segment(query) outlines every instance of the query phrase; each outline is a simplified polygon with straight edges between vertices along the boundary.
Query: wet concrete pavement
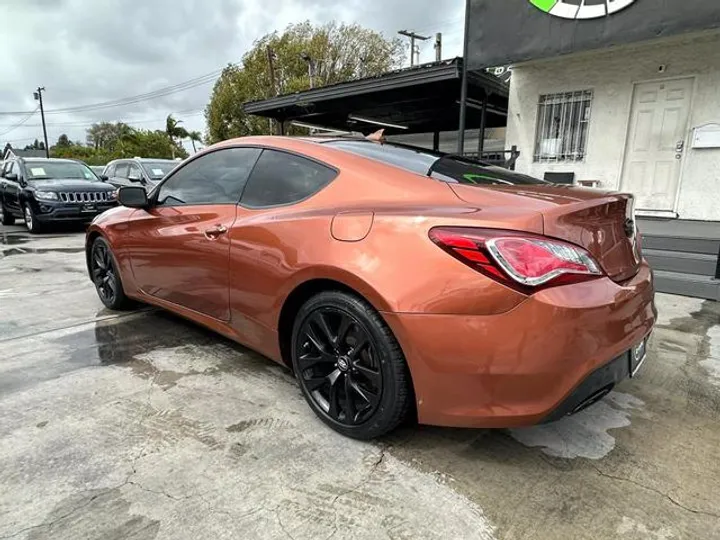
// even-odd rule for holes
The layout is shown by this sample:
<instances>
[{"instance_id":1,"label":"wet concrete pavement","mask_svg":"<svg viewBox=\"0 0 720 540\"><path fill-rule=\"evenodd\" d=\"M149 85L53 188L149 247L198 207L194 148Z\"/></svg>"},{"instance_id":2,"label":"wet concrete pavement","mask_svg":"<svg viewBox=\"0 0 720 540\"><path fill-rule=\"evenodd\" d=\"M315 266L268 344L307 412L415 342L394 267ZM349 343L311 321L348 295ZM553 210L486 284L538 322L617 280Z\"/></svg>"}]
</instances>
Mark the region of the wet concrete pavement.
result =
<instances>
[{"instance_id":1,"label":"wet concrete pavement","mask_svg":"<svg viewBox=\"0 0 720 540\"><path fill-rule=\"evenodd\" d=\"M35 237L0 227L0 538L34 539L333 538L625 539L720 538L720 304L658 294L661 319L650 346L648 360L636 379L621 384L608 398L587 410L555 424L520 430L458 430L409 425L381 441L363 443L341 438L314 418L288 371L242 347L173 316L151 309L119 314L104 310L85 274L82 233Z\"/></svg>"}]
</instances>

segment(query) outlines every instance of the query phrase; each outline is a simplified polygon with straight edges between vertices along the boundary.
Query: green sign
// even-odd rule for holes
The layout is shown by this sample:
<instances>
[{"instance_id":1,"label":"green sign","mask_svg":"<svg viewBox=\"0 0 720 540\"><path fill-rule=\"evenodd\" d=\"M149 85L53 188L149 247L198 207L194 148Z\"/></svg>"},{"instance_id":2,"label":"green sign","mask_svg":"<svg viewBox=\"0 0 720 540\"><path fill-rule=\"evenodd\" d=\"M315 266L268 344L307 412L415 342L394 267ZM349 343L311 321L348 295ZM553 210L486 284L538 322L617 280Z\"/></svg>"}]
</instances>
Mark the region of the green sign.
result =
<instances>
[{"instance_id":1,"label":"green sign","mask_svg":"<svg viewBox=\"0 0 720 540\"><path fill-rule=\"evenodd\" d=\"M608 16L618 12L633 4L637 0L604 0L604 2L590 4L585 0L574 0L574 4L567 0L528 0L537 8L551 15L566 19L594 19Z\"/></svg>"}]
</instances>

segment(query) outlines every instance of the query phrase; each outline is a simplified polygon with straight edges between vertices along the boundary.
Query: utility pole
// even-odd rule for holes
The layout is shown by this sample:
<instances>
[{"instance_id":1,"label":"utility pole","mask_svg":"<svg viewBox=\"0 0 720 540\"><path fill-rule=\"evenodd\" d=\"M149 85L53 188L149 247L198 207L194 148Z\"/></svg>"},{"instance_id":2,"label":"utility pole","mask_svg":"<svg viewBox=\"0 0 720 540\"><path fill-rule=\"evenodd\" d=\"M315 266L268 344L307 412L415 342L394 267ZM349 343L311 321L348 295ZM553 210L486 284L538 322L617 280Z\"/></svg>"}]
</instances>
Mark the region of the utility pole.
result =
<instances>
[{"instance_id":1,"label":"utility pole","mask_svg":"<svg viewBox=\"0 0 720 540\"><path fill-rule=\"evenodd\" d=\"M275 70L274 66L275 54L271 47L267 46L266 50L267 54L269 73L270 78L271 90L272 97L277 96L277 90L275 76ZM274 130L272 118L268 118L269 124L270 135L274 135Z\"/></svg>"},{"instance_id":2,"label":"utility pole","mask_svg":"<svg viewBox=\"0 0 720 540\"><path fill-rule=\"evenodd\" d=\"M42 93L46 89L43 87L38 87L34 93L34 97L39 103L41 114L42 123L44 139L45 150L46 158L49 158L49 150L45 119L44 112Z\"/></svg>"},{"instance_id":3,"label":"utility pole","mask_svg":"<svg viewBox=\"0 0 720 540\"><path fill-rule=\"evenodd\" d=\"M423 36L414 32L405 30L402 30L397 33L399 34L410 38L410 49L411 53L410 58L410 63L411 67L415 65L415 39L423 41L430 39L430 36ZM419 51L418 53L418 61L419 59Z\"/></svg>"},{"instance_id":4,"label":"utility pole","mask_svg":"<svg viewBox=\"0 0 720 540\"><path fill-rule=\"evenodd\" d=\"M459 120L457 143L457 154L464 155L465 132L466 120L468 81L468 71L467 67L468 63L469 36L470 14L471 0L466 0L464 33L463 46L462 71L461 90Z\"/></svg>"},{"instance_id":5,"label":"utility pole","mask_svg":"<svg viewBox=\"0 0 720 540\"><path fill-rule=\"evenodd\" d=\"M309 85L311 90L314 88L315 64L315 63L311 56L307 52L303 52L299 55L304 61L308 63Z\"/></svg>"},{"instance_id":6,"label":"utility pole","mask_svg":"<svg viewBox=\"0 0 720 540\"><path fill-rule=\"evenodd\" d=\"M435 45L434 45L436 56L436 61L438 62L442 60L442 33L436 33L435 40Z\"/></svg>"}]
</instances>

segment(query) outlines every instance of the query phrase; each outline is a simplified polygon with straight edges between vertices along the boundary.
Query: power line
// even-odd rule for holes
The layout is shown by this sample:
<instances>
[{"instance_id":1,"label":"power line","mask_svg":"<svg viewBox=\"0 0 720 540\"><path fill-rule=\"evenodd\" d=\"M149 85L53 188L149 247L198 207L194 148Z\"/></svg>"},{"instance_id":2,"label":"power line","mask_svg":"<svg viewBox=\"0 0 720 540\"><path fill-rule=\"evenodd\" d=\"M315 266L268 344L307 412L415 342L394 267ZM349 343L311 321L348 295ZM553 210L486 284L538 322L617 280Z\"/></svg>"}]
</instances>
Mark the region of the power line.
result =
<instances>
[{"instance_id":1,"label":"power line","mask_svg":"<svg viewBox=\"0 0 720 540\"><path fill-rule=\"evenodd\" d=\"M4 137L4 136L25 124L38 110L40 106L38 106L20 121L12 126L7 130L2 133L0 133L0 137Z\"/></svg>"},{"instance_id":2,"label":"power line","mask_svg":"<svg viewBox=\"0 0 720 540\"><path fill-rule=\"evenodd\" d=\"M45 114L67 114L79 112L95 111L104 109L133 104L169 95L175 93L183 91L212 82L222 73L223 68L192 79L145 93L114 100L78 106L45 110ZM30 111L8 111L4 112L0 112L0 115L14 116L26 114Z\"/></svg>"},{"instance_id":3,"label":"power line","mask_svg":"<svg viewBox=\"0 0 720 540\"><path fill-rule=\"evenodd\" d=\"M102 119L91 121L52 122L45 124L49 127L88 127L96 123L103 122L111 122L115 121L130 124L148 123L165 120L167 115L165 117L161 118L134 120L112 120ZM204 108L197 108L172 112L167 114L180 115L186 117L195 116L204 113ZM42 124L37 123L35 124L25 124L24 127L41 127ZM0 124L0 128L6 125Z\"/></svg>"}]
</instances>

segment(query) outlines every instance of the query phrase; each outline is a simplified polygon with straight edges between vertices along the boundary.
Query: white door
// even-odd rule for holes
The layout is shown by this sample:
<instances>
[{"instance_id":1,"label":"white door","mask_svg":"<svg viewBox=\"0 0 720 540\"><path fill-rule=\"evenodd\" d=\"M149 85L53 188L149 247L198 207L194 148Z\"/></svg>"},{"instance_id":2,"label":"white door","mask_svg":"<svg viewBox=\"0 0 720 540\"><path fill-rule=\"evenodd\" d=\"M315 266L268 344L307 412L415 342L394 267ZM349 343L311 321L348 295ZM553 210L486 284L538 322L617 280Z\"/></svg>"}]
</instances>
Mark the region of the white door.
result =
<instances>
[{"instance_id":1,"label":"white door","mask_svg":"<svg viewBox=\"0 0 720 540\"><path fill-rule=\"evenodd\" d=\"M685 150L691 99L694 83L693 79L683 79L639 84L635 85L622 181L622 190L635 194L637 210L666 211L674 210L681 170L682 157Z\"/></svg>"}]
</instances>

